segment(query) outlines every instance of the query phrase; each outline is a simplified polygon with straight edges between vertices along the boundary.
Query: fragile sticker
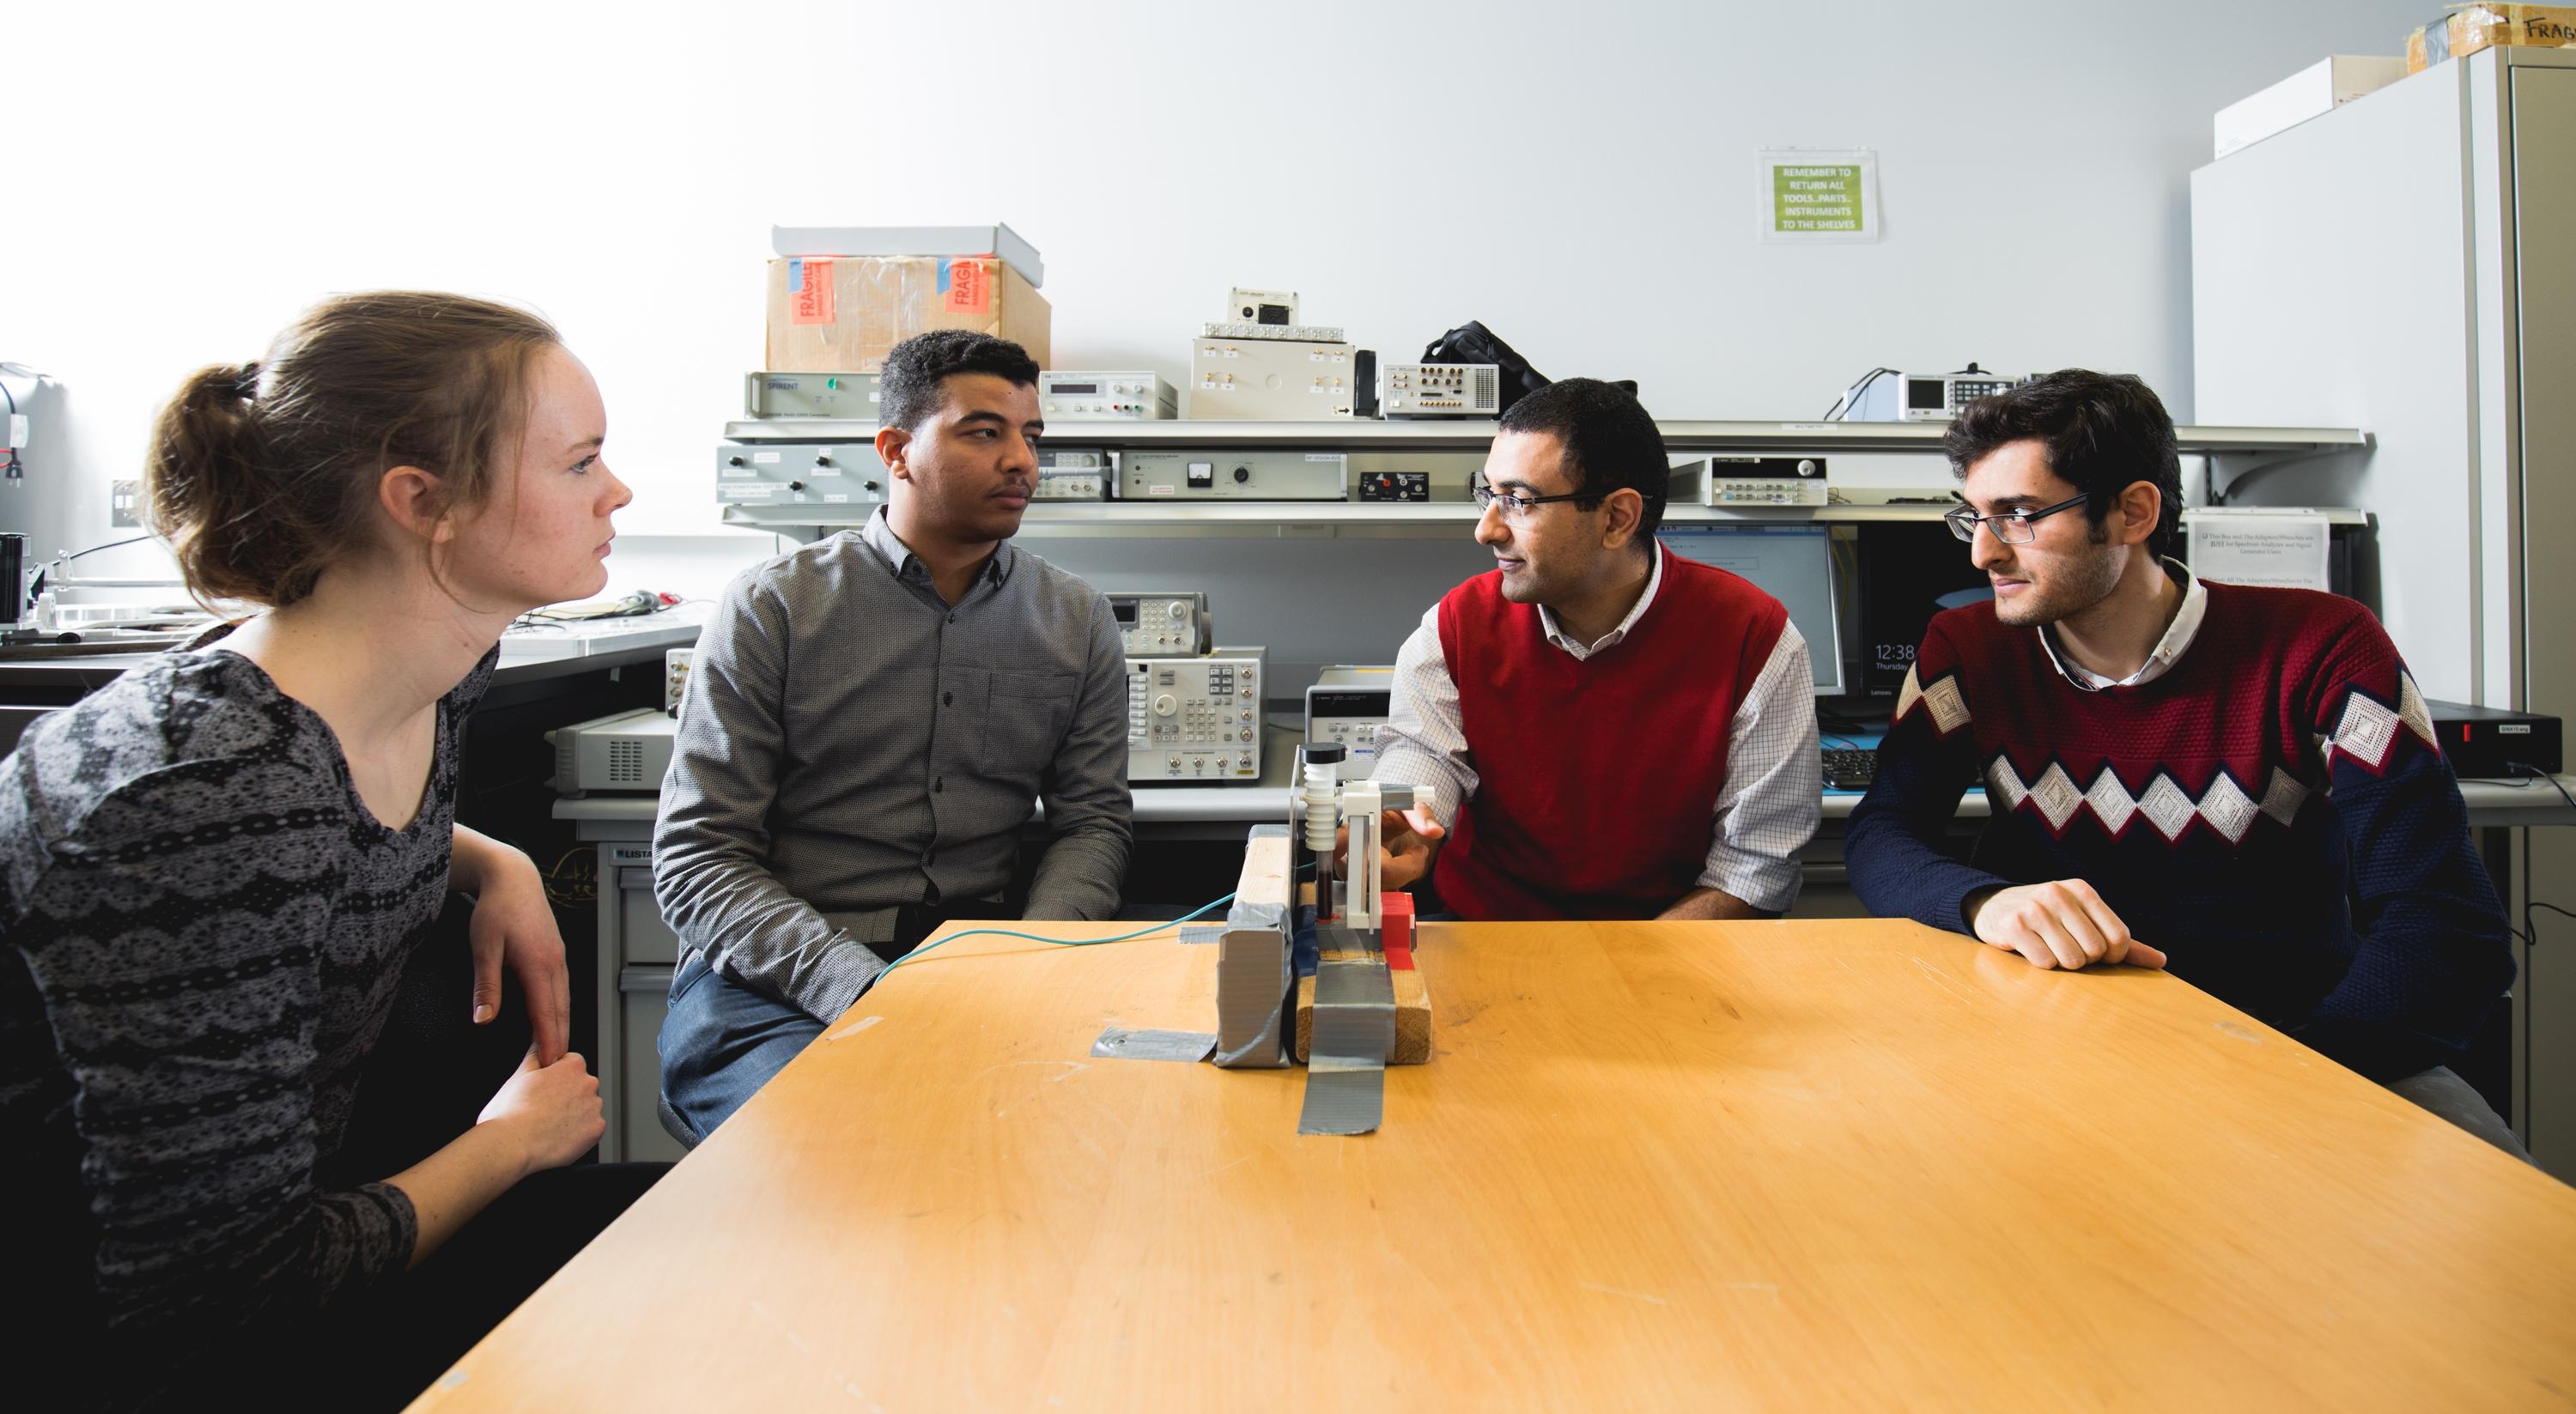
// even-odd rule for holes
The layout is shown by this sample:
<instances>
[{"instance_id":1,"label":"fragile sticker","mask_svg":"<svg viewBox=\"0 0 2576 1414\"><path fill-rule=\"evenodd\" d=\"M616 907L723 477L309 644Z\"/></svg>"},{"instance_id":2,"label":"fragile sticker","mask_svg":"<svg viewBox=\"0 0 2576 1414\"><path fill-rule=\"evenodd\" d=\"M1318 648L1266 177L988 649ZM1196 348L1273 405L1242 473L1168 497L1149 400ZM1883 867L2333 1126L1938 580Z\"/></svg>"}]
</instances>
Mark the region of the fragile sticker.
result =
<instances>
[{"instance_id":1,"label":"fragile sticker","mask_svg":"<svg viewBox=\"0 0 2576 1414\"><path fill-rule=\"evenodd\" d=\"M788 288L791 310L791 323L795 325L821 325L835 322L834 290L832 275L832 261L828 259L793 258L788 261Z\"/></svg>"},{"instance_id":2,"label":"fragile sticker","mask_svg":"<svg viewBox=\"0 0 2576 1414\"><path fill-rule=\"evenodd\" d=\"M989 312L991 294L985 263L977 259L940 259L938 271L938 288L943 297L942 311L951 314L984 314Z\"/></svg>"}]
</instances>

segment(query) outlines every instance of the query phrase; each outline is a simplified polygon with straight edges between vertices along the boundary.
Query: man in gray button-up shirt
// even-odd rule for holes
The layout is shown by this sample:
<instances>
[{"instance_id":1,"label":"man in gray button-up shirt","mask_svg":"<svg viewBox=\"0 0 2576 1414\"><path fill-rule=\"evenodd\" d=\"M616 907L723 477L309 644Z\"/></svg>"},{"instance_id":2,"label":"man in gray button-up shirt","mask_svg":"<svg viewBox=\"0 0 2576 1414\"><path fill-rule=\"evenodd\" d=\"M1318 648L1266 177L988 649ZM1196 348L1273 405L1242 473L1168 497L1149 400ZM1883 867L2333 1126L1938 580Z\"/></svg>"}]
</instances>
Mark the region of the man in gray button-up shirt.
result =
<instances>
[{"instance_id":1,"label":"man in gray button-up shirt","mask_svg":"<svg viewBox=\"0 0 2576 1414\"><path fill-rule=\"evenodd\" d=\"M731 584L696 653L654 841L655 895L684 948L660 1042L665 1100L696 1134L709 1133L942 919L1004 913L1022 826L1041 797L1053 835L1025 900L1031 919L1097 919L1114 915L1130 847L1124 651L1107 600L1085 582L1012 545L1036 477L1037 366L1015 343L945 330L902 342L885 361L877 450L892 479L891 505L865 525L757 566Z\"/></svg>"}]
</instances>

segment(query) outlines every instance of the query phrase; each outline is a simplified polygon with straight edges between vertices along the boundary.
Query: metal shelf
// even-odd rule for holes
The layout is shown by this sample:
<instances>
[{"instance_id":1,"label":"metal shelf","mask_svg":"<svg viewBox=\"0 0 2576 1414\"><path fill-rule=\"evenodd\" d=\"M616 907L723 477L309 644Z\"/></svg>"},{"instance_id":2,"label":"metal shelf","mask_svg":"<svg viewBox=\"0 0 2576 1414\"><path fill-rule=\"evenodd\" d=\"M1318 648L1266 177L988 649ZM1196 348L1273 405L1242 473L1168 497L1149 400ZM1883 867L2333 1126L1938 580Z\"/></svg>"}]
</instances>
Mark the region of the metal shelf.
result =
<instances>
[{"instance_id":1,"label":"metal shelf","mask_svg":"<svg viewBox=\"0 0 2576 1414\"><path fill-rule=\"evenodd\" d=\"M1446 534L1477 519L1472 503L1242 502L1159 500L1034 504L1023 521L1023 534L1087 537L1191 535L1238 538L1416 538ZM1374 421L1255 422L1173 421L1063 423L1049 432L1050 445L1113 448L1185 447L1335 450L1378 461L1404 454L1480 454L1489 446L1497 424L1481 421ZM1677 421L1659 424L1669 450L1678 453L1764 453L1788 455L1885 452L1938 456L1945 423L1876 423ZM2182 453L2273 461L2367 449L2371 438L2357 429L2302 427L2187 427L2176 430ZM1936 518L1949 504L1945 497L1938 504L1840 504L1821 508L1672 506L1666 516L1672 523L1903 520ZM763 505L725 504L720 513L724 524L790 534L864 524L874 507L802 503ZM861 419L788 419L731 421L725 435L736 442L856 443L872 438L877 427Z\"/></svg>"},{"instance_id":2,"label":"metal shelf","mask_svg":"<svg viewBox=\"0 0 2576 1414\"><path fill-rule=\"evenodd\" d=\"M1178 529L1195 534L1252 538L1314 536L1340 538L1408 538L1425 533L1449 534L1473 524L1479 515L1472 503L1200 502L1159 500L1033 504L1024 515L1020 534L1109 537ZM1820 507L1667 507L1664 523L1846 523L1868 521L1928 521L1938 519L1952 503L1843 504ZM795 527L841 527L862 525L873 515L874 507L809 505L723 507L726 524L777 530Z\"/></svg>"},{"instance_id":3,"label":"metal shelf","mask_svg":"<svg viewBox=\"0 0 2576 1414\"><path fill-rule=\"evenodd\" d=\"M1060 423L1049 429L1048 440L1057 445L1131 447L1198 445L1245 447L1267 446L1357 451L1482 451L1496 433L1496 423L1484 421L1383 421L1356 419L1302 422L1184 421ZM1670 421L1659 424L1668 449L1675 452L1767 452L1794 454L1877 451L1936 453L1947 424L1935 422L1885 423ZM2252 453L2278 455L2364 449L2371 444L2367 434L2356 429L2304 427L2178 427L2179 449L2186 455ZM871 440L878 429L873 422L844 419L770 419L727 422L724 436L735 441L846 442Z\"/></svg>"}]
</instances>

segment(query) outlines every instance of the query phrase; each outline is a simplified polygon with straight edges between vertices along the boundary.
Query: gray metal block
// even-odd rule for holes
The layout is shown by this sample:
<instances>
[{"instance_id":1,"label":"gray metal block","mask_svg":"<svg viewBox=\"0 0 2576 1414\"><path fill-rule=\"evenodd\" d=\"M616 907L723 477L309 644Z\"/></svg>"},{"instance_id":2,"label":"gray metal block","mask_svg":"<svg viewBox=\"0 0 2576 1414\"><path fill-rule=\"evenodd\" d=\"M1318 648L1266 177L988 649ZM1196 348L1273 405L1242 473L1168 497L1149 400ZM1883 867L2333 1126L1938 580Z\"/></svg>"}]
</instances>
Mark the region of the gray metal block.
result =
<instances>
[{"instance_id":1,"label":"gray metal block","mask_svg":"<svg viewBox=\"0 0 2576 1414\"><path fill-rule=\"evenodd\" d=\"M1218 944L1218 1025L1215 1064L1227 1068L1277 1068L1289 1065L1289 1000L1293 982L1288 934L1277 927L1230 928Z\"/></svg>"}]
</instances>

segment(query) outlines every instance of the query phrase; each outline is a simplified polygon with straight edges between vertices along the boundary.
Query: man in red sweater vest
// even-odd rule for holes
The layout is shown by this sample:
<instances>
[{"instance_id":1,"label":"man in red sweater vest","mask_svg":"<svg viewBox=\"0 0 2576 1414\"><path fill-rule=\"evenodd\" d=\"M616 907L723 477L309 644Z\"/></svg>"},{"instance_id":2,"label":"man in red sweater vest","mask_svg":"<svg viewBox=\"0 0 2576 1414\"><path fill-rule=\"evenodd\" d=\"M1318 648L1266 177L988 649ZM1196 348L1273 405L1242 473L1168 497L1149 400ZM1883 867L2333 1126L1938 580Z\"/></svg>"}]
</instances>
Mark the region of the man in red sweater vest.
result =
<instances>
[{"instance_id":1,"label":"man in red sweater vest","mask_svg":"<svg viewBox=\"0 0 2576 1414\"><path fill-rule=\"evenodd\" d=\"M1494 552L1498 568L1460 585L1427 613L1398 656L1388 725L1380 737L1374 779L1415 785L1425 803L1385 819L1384 883L1399 888L1429 874L1443 907L1467 919L1734 918L1778 915L1794 900L1800 875L1792 854L1812 836L1820 811L1820 764L1808 649L1779 602L1737 575L1676 557L1656 542L1671 466L1656 424L1630 393L1597 380L1570 379L1528 394L1506 411L1475 494L1483 509L1474 537Z\"/></svg>"},{"instance_id":2,"label":"man in red sweater vest","mask_svg":"<svg viewBox=\"0 0 2576 1414\"><path fill-rule=\"evenodd\" d=\"M2179 530L2179 464L2171 418L2141 380L2068 369L1969 406L1944 439L1967 501L1950 518L1997 597L1935 617L1900 694L1871 792L1850 817L1845 853L1854 887L1870 909L1969 934L2046 968L2121 962L2170 970L2512 1153L2521 1147L2487 1102L2448 1068L2514 974L2501 906L2467 832L2465 808L2417 686L2379 623L2357 602L2320 592L2207 583L2164 554ZM1982 780L1994 813L1964 863L1941 846L1963 790Z\"/></svg>"}]
</instances>

